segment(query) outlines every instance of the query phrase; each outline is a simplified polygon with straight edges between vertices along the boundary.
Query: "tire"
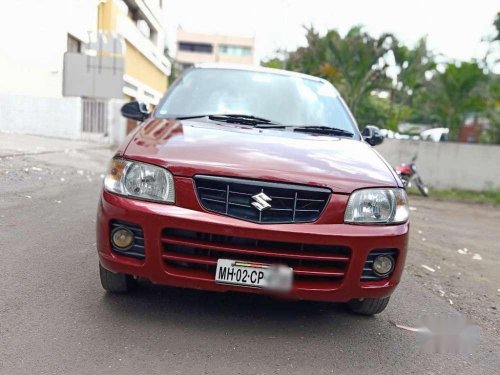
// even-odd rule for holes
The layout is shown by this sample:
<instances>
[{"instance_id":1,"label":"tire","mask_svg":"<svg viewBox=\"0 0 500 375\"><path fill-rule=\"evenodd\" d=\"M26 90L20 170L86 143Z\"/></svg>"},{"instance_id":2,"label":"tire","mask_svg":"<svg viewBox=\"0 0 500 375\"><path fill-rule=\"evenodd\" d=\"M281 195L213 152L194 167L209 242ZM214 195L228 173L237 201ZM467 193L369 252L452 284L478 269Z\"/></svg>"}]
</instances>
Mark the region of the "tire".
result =
<instances>
[{"instance_id":1,"label":"tire","mask_svg":"<svg viewBox=\"0 0 500 375\"><path fill-rule=\"evenodd\" d=\"M348 304L351 311L357 314L364 315L373 315L381 313L387 306L391 297L386 297L384 298L366 298L362 300L351 300Z\"/></svg>"},{"instance_id":2,"label":"tire","mask_svg":"<svg viewBox=\"0 0 500 375\"><path fill-rule=\"evenodd\" d=\"M418 178L415 180L415 184L422 195L422 196L427 197L428 197L429 193L429 191L428 187L424 185L424 184L420 178Z\"/></svg>"},{"instance_id":3,"label":"tire","mask_svg":"<svg viewBox=\"0 0 500 375\"><path fill-rule=\"evenodd\" d=\"M99 272L101 284L104 289L108 292L113 293L126 293L131 290L135 283L135 281L132 276L120 273L114 273L104 268L99 263Z\"/></svg>"}]
</instances>

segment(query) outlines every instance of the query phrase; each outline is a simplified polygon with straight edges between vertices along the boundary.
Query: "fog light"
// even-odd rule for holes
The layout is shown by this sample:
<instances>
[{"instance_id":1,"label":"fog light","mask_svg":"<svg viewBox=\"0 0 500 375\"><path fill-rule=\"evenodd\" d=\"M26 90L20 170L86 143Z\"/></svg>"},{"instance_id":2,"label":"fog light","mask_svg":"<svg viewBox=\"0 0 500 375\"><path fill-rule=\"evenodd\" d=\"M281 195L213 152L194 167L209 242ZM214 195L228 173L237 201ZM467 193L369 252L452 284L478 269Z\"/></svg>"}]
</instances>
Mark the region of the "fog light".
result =
<instances>
[{"instance_id":1,"label":"fog light","mask_svg":"<svg viewBox=\"0 0 500 375\"><path fill-rule=\"evenodd\" d=\"M111 241L113 245L121 249L125 249L129 248L133 245L134 241L134 234L129 229L123 228L117 228L112 232L111 237Z\"/></svg>"},{"instance_id":2,"label":"fog light","mask_svg":"<svg viewBox=\"0 0 500 375\"><path fill-rule=\"evenodd\" d=\"M379 276L385 276L389 274L393 269L394 265L394 260L392 256L388 255L381 255L379 256L378 256L374 259L372 267L374 272Z\"/></svg>"}]
</instances>

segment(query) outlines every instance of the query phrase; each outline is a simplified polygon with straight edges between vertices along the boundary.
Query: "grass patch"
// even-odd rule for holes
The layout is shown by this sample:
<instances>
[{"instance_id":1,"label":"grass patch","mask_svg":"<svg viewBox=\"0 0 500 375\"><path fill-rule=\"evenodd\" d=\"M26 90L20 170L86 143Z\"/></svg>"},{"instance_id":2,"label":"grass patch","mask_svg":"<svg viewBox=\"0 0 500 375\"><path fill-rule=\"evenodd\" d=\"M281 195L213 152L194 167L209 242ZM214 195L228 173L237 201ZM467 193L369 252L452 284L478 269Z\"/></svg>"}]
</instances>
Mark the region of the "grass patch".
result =
<instances>
[{"instance_id":1,"label":"grass patch","mask_svg":"<svg viewBox=\"0 0 500 375\"><path fill-rule=\"evenodd\" d=\"M486 203L500 205L500 190L489 190L478 192L479 191L461 190L454 189L448 190L443 190L429 189L429 197L438 199L460 201L467 202L482 203ZM420 195L419 191L413 187L408 190L408 194L413 195Z\"/></svg>"}]
</instances>

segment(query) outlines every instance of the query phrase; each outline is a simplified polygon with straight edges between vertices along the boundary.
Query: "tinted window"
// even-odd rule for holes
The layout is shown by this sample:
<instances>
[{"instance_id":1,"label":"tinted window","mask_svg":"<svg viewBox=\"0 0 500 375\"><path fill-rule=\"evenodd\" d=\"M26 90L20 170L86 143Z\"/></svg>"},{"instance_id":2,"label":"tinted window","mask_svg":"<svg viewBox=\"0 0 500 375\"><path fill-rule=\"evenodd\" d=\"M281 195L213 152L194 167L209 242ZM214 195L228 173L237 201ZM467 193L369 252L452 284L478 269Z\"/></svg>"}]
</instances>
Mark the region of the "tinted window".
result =
<instances>
[{"instance_id":1,"label":"tinted window","mask_svg":"<svg viewBox=\"0 0 500 375\"><path fill-rule=\"evenodd\" d=\"M201 43L179 42L179 50L182 51L193 52L206 53L211 54L213 51L213 46L210 44Z\"/></svg>"},{"instance_id":2,"label":"tinted window","mask_svg":"<svg viewBox=\"0 0 500 375\"><path fill-rule=\"evenodd\" d=\"M279 123L290 125L304 125L331 126L353 131L354 126L345 108L333 86L326 82L318 80L272 73L227 69L206 69L200 68L187 72L162 102L157 113L160 117L175 117L212 114L240 114L251 115L266 118Z\"/></svg>"}]
</instances>

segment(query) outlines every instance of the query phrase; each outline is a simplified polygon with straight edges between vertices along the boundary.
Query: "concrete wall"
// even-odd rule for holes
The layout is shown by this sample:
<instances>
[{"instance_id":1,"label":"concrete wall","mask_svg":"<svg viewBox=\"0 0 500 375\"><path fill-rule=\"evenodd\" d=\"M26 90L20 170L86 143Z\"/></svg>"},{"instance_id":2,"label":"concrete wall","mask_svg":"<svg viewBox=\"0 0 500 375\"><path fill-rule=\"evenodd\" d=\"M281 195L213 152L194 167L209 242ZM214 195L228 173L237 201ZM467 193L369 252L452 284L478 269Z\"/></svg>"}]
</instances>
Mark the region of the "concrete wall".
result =
<instances>
[{"instance_id":1,"label":"concrete wall","mask_svg":"<svg viewBox=\"0 0 500 375\"><path fill-rule=\"evenodd\" d=\"M96 134L82 133L82 100L78 97L53 98L21 95L8 95L0 94L0 131L23 134L29 134L70 139L103 142L114 144L120 144L126 136L126 120L120 115L120 108L126 102L120 99L110 100L108 104L107 118L108 128L107 134Z\"/></svg>"},{"instance_id":2,"label":"concrete wall","mask_svg":"<svg viewBox=\"0 0 500 375\"><path fill-rule=\"evenodd\" d=\"M39 135L73 139L79 139L81 131L81 98L55 98L19 95L4 95L0 94L0 130L9 132Z\"/></svg>"},{"instance_id":3,"label":"concrete wall","mask_svg":"<svg viewBox=\"0 0 500 375\"><path fill-rule=\"evenodd\" d=\"M109 139L109 143L115 145L119 145L123 142L126 137L127 133L127 123L126 119L122 116L120 111L123 104L127 102L124 100L114 99L109 101L108 108Z\"/></svg>"},{"instance_id":4,"label":"concrete wall","mask_svg":"<svg viewBox=\"0 0 500 375\"><path fill-rule=\"evenodd\" d=\"M425 183L434 188L441 189L458 189L475 190L500 189L500 146L463 144L459 143L438 143L417 141L385 139L382 144L376 147L377 151L381 153L392 166L402 163L408 163L418 151L417 167L418 171Z\"/></svg>"}]
</instances>

